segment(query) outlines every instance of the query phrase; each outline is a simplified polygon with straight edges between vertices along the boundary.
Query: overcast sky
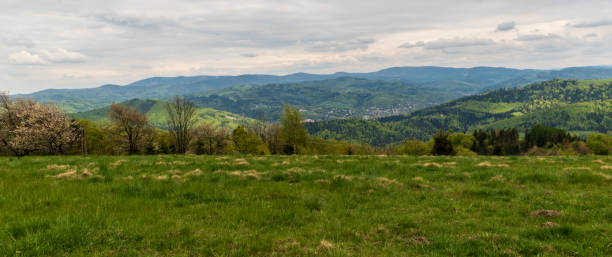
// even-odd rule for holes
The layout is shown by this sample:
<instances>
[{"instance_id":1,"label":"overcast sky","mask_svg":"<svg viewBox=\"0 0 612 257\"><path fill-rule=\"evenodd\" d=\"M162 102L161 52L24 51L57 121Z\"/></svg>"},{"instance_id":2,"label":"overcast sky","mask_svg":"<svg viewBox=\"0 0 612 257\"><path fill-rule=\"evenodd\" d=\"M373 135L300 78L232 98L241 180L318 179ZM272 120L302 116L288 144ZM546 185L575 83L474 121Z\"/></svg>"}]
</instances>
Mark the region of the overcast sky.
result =
<instances>
[{"instance_id":1,"label":"overcast sky","mask_svg":"<svg viewBox=\"0 0 612 257\"><path fill-rule=\"evenodd\" d=\"M460 67L485 66L499 66L519 68L557 68L571 66L612 65L612 0L578 1L525 1L463 0L435 1L309 0L305 1L285 0L263 1L197 0L103 0L1 0L0 5L0 66L0 90L15 93L31 92L48 88L74 88L93 87L108 83L125 84L152 76L202 75L233 75L249 73L284 74L299 72L321 73L373 71L392 66L413 66L430 65Z\"/></svg>"}]
</instances>

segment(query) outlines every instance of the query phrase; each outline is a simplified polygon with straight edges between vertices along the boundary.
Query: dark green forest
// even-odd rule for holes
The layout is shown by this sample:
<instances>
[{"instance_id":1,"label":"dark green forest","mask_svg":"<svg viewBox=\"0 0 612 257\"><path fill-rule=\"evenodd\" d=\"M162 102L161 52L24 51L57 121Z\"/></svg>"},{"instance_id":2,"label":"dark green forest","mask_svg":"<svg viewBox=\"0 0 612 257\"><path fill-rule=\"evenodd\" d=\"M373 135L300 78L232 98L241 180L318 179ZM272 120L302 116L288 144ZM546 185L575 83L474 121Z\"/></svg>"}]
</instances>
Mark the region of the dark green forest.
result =
<instances>
[{"instance_id":1,"label":"dark green forest","mask_svg":"<svg viewBox=\"0 0 612 257\"><path fill-rule=\"evenodd\" d=\"M348 119L318 122L307 126L311 134L318 136L340 140L358 141L380 146L412 138L427 140L440 129L467 132L477 129L500 128L514 128L525 129L540 124L566 129L575 132L593 132L608 133L612 127L612 80L588 80L582 81L556 79L511 89L499 89L472 96L465 97L440 105L419 110L403 115L397 115L371 120Z\"/></svg>"}]
</instances>

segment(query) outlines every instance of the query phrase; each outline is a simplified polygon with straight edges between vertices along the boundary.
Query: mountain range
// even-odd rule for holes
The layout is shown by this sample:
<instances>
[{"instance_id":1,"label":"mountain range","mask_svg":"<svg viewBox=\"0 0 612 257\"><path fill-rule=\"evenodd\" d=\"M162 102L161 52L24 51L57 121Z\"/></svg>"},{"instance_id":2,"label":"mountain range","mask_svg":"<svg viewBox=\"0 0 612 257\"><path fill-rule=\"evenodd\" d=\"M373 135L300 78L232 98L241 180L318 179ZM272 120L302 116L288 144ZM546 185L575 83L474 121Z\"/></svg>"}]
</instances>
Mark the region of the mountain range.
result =
<instances>
[{"instance_id":1,"label":"mountain range","mask_svg":"<svg viewBox=\"0 0 612 257\"><path fill-rule=\"evenodd\" d=\"M556 70L526 70L486 67L463 68L427 67L396 67L370 73L337 73L326 75L299 73L284 76L262 75L179 77L167 78L149 78L125 86L109 85L91 89L47 90L28 95L16 95L46 102L53 102L75 117L93 120L105 120L109 105L114 102L121 102L145 112L154 126L165 127L164 101L177 94L192 99L198 109L198 123L208 122L217 125L231 127L258 119L277 122L284 103L298 107L305 118L318 121L306 124L310 134L325 138L367 143L377 146L392 144L411 138L427 139L439 129L447 129L464 132L479 129L516 127L527 128L536 124L543 124L567 129L576 133L597 132L612 133L612 79L612 67L579 67Z\"/></svg>"},{"instance_id":2,"label":"mountain range","mask_svg":"<svg viewBox=\"0 0 612 257\"><path fill-rule=\"evenodd\" d=\"M443 90L456 98L498 88L509 88L556 78L587 79L600 79L612 77L612 68L603 66L579 67L554 70L516 69L490 67L456 68L426 66L422 67L395 67L367 73L349 73L341 72L323 75L298 73L282 76L266 75L168 77L154 77L135 82L124 86L114 85L104 85L96 88L76 89L48 89L31 94L17 95L15 97L25 97L44 102L53 102L65 111L73 113L87 111L107 106L114 102L121 102L136 99L166 99L173 96L206 96L210 90L220 90L236 86L259 86L271 84L291 84L314 81L335 79L347 77L392 82L400 82L414 86L420 86L434 90L438 89ZM440 98L443 102L447 98Z\"/></svg>"}]
</instances>

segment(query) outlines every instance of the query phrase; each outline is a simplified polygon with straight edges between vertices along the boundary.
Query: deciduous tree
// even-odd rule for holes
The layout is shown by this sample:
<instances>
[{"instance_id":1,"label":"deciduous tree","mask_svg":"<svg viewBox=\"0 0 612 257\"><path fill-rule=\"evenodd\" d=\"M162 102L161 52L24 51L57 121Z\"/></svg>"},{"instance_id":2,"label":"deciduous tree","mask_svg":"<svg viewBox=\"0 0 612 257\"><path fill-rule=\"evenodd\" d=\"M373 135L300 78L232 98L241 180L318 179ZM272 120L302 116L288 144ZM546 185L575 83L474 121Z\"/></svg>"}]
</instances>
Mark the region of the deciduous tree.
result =
<instances>
[{"instance_id":1,"label":"deciduous tree","mask_svg":"<svg viewBox=\"0 0 612 257\"><path fill-rule=\"evenodd\" d=\"M281 137L283 141L284 145L284 152L287 154L298 154L300 147L305 147L308 137L308 133L306 129L302 123L303 118L298 109L290 106L286 104L283 110L283 113L281 117Z\"/></svg>"},{"instance_id":2,"label":"deciduous tree","mask_svg":"<svg viewBox=\"0 0 612 257\"><path fill-rule=\"evenodd\" d=\"M119 104L112 104L108 114L112 122L117 129L120 135L124 138L128 146L128 153L133 154L137 153L145 130L148 126L148 120L145 114L135 108Z\"/></svg>"},{"instance_id":3,"label":"deciduous tree","mask_svg":"<svg viewBox=\"0 0 612 257\"><path fill-rule=\"evenodd\" d=\"M5 93L0 93L0 144L9 151L18 156L24 156L33 152L60 154L66 153L78 136L78 127L76 122L67 117L59 108L52 104L39 104L30 99L19 99L13 100Z\"/></svg>"},{"instance_id":4,"label":"deciduous tree","mask_svg":"<svg viewBox=\"0 0 612 257\"><path fill-rule=\"evenodd\" d=\"M186 152L189 142L190 132L193 126L195 125L196 111L195 105L188 99L184 97L175 97L174 99L166 103L166 109L168 116L168 128L176 144L176 152L183 154Z\"/></svg>"}]
</instances>

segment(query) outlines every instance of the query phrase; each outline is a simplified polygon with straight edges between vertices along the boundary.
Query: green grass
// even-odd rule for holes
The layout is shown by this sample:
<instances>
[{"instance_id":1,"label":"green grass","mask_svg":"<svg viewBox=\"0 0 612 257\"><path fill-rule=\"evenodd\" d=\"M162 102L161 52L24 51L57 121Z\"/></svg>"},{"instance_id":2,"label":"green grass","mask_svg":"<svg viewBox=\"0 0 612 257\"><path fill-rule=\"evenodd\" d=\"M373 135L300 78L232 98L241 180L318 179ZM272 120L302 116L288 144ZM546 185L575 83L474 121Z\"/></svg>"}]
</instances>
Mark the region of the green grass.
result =
<instances>
[{"instance_id":1,"label":"green grass","mask_svg":"<svg viewBox=\"0 0 612 257\"><path fill-rule=\"evenodd\" d=\"M196 110L196 125L207 123L216 126L234 128L241 125L255 121L253 119L227 112L205 107L198 107ZM143 100L135 99L122 103L135 108L146 114L149 122L152 126L159 127L163 127L167 126L168 116L165 106L166 102L159 100ZM109 106L85 112L78 113L71 115L76 118L89 120L97 122L107 122L109 119L107 114L109 110Z\"/></svg>"},{"instance_id":2,"label":"green grass","mask_svg":"<svg viewBox=\"0 0 612 257\"><path fill-rule=\"evenodd\" d=\"M213 156L53 157L0 158L0 177L0 256L337 256L612 256L612 170L600 168L612 164L612 157L457 157L301 156ZM76 179L58 179L50 177L76 168L81 173L84 168L94 172L94 176ZM562 215L550 217L531 216L536 210L557 210ZM510 167L477 167L483 161ZM169 170L181 176L158 181L157 176L172 176ZM52 164L71 166L63 169L45 169ZM196 169L203 171L198 177L184 175ZM425 167L424 163L443 164ZM554 226L541 226L550 221Z\"/></svg>"}]
</instances>

